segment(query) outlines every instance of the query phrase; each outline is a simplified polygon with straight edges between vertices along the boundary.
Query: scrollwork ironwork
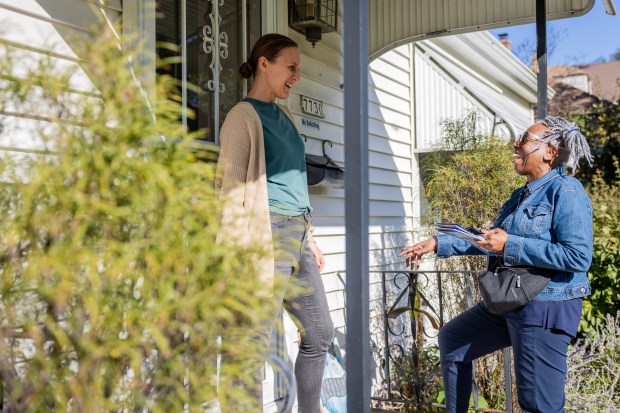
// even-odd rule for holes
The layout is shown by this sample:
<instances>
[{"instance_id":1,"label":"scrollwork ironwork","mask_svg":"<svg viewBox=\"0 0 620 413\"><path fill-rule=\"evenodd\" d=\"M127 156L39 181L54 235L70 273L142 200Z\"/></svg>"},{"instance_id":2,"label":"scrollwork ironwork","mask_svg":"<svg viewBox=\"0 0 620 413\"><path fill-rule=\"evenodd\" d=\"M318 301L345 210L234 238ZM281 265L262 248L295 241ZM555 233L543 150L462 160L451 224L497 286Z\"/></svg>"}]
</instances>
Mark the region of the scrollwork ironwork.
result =
<instances>
[{"instance_id":1,"label":"scrollwork ironwork","mask_svg":"<svg viewBox=\"0 0 620 413\"><path fill-rule=\"evenodd\" d=\"M219 77L222 67L220 59L228 59L228 35L224 32L220 32L219 27L222 19L219 13L219 7L224 6L224 0L209 0L212 4L212 10L208 17L211 23L202 27L202 31L201 38L203 42L202 47L203 52L208 55L211 54L211 61L209 65L213 75L213 79L207 81L207 88L212 91L217 95L225 91L225 85L219 81Z\"/></svg>"},{"instance_id":2,"label":"scrollwork ironwork","mask_svg":"<svg viewBox=\"0 0 620 413\"><path fill-rule=\"evenodd\" d=\"M421 335L434 340L443 322L443 301L441 283L442 273L437 271L383 271L375 273L381 274L382 290L384 347L379 364L384 371L383 397L372 397L377 401L413 404L421 406L433 405L439 407L435 402L439 389L439 352L436 344L422 346L419 342ZM436 275L438 300L431 300L425 295L431 283L430 275ZM418 321L418 315L428 320L431 328L426 328ZM471 272L458 272L462 275L467 275Z\"/></svg>"}]
</instances>

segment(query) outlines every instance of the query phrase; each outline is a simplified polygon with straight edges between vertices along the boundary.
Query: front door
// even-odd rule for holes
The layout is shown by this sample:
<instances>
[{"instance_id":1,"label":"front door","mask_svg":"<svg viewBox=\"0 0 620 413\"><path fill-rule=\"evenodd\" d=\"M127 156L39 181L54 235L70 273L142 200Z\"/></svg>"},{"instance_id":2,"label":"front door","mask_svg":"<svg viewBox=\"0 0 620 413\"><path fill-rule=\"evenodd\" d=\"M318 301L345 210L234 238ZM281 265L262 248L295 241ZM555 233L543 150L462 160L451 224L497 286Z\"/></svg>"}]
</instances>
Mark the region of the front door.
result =
<instances>
[{"instance_id":1,"label":"front door","mask_svg":"<svg viewBox=\"0 0 620 413\"><path fill-rule=\"evenodd\" d=\"M226 115L233 105L244 96L247 86L246 81L242 81L237 70L247 58L248 50L261 35L261 1L255 0L157 0L156 41L173 44L178 47L183 60L170 68L169 73L180 81L184 108L192 110L196 116L184 116L183 121L190 130L204 130L204 140L219 143L219 130ZM158 47L158 53L163 56L173 54L169 49ZM187 87L191 83L199 89Z\"/></svg>"}]
</instances>

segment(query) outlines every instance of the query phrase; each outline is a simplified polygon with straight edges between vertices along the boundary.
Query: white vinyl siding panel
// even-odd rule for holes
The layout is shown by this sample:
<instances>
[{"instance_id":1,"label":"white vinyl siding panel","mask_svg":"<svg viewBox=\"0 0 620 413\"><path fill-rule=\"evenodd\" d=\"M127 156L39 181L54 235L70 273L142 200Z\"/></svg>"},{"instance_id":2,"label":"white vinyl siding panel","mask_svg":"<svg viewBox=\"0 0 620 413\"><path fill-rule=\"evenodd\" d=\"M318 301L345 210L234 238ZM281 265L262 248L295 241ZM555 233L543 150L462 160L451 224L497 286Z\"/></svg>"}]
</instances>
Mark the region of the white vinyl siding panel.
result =
<instances>
[{"instance_id":1,"label":"white vinyl siding panel","mask_svg":"<svg viewBox=\"0 0 620 413\"><path fill-rule=\"evenodd\" d=\"M417 117L415 151L429 151L435 149L441 137L441 121L449 119L458 119L473 111L478 112L478 132L499 136L505 139L514 138L513 134L525 129L534 121L532 107L536 100L536 89L535 74L521 63L488 32L479 32L417 42L413 47L415 51L415 88Z\"/></svg>"},{"instance_id":2,"label":"white vinyl siding panel","mask_svg":"<svg viewBox=\"0 0 620 413\"><path fill-rule=\"evenodd\" d=\"M473 111L480 112L483 116L479 125L483 130L490 131L492 124L493 114L480 105L467 91L463 90L463 86L458 84L448 74L443 72L422 54L415 52L416 101L421 103L418 107L418 113L416 126L417 132L416 150L431 150L437 146L441 137L441 121L449 119L459 119Z\"/></svg>"},{"instance_id":3,"label":"white vinyl siding panel","mask_svg":"<svg viewBox=\"0 0 620 413\"><path fill-rule=\"evenodd\" d=\"M77 54L77 44L98 32L95 27L98 23L112 27L119 21L122 11L121 0L110 0L103 2L91 0L50 0L43 2L35 0L22 0L15 2L0 1L0 19L2 26L0 33L0 42L18 63L11 68L11 75L19 78L27 76L29 70L36 67L38 62L44 59L51 58L52 67L60 72L73 71L70 81L71 90L67 91L67 98L70 103L73 93L96 95L96 88L88 76L79 66L80 58ZM9 104L2 108L0 143L3 151L42 151L53 149L45 146L40 138L40 133L47 134L55 127L54 123L44 121L48 118L45 108L16 107Z\"/></svg>"},{"instance_id":4,"label":"white vinyl siding panel","mask_svg":"<svg viewBox=\"0 0 620 413\"><path fill-rule=\"evenodd\" d=\"M411 236L413 205L412 187L417 180L412 169L412 122L411 55L407 47L387 54L373 63L369 68L369 181L370 257L372 265L393 265L401 261L396 255L396 250L403 247ZM319 42L313 50L301 35L290 31L289 35L299 43L302 54L301 80L295 86L287 102L300 132L308 137L306 144L306 153L321 154L321 140L328 139L333 142L333 146L326 145L326 152L335 161L344 165L344 120L341 63L342 56L337 42ZM344 339L344 287L346 280L345 268L344 189L309 187L315 228L314 235L325 256L326 263L322 274L332 318L342 347L346 346ZM323 101L325 118L319 119L302 113L300 106L300 94ZM319 130L302 125L302 119L309 119L319 123ZM395 246L392 240L399 240L399 245Z\"/></svg>"},{"instance_id":5,"label":"white vinyl siding panel","mask_svg":"<svg viewBox=\"0 0 620 413\"><path fill-rule=\"evenodd\" d=\"M370 199L369 214L379 224L370 229L370 267L393 265L394 261L384 259L383 249L393 247L385 240L395 238L403 240L403 247L411 230L411 219L413 211L412 188L414 180L412 166L412 110L411 57L408 48L399 48L384 55L372 62L369 68L369 140L369 195Z\"/></svg>"}]
</instances>

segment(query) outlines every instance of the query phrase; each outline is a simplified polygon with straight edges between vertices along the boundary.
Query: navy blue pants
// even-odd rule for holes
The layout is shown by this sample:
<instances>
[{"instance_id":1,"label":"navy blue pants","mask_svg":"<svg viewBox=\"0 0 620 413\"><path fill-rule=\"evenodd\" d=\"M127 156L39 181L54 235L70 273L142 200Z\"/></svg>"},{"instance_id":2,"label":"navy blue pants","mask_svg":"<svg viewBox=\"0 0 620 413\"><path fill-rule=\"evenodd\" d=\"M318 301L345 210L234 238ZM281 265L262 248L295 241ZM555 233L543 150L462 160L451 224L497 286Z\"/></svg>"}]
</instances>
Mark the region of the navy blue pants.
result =
<instances>
[{"instance_id":1,"label":"navy blue pants","mask_svg":"<svg viewBox=\"0 0 620 413\"><path fill-rule=\"evenodd\" d=\"M566 362L568 346L571 340L563 331L525 324L506 319L502 316L489 313L484 304L480 303L458 316L442 327L439 333L439 344L446 403L448 413L467 413L472 387L472 363L475 359L512 345L515 365L516 381L519 405L527 413L550 413L563 412L564 400L564 387L567 369Z\"/></svg>"}]
</instances>

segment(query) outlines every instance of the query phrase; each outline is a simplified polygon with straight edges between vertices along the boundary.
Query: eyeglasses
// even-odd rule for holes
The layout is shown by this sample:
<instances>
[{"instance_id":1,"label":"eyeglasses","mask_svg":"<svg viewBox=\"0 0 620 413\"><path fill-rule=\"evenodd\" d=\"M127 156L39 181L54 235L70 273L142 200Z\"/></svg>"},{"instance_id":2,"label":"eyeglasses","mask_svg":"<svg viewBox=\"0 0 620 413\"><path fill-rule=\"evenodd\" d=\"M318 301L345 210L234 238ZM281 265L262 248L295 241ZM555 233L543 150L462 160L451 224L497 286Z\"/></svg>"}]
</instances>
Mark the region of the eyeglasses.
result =
<instances>
[{"instance_id":1,"label":"eyeglasses","mask_svg":"<svg viewBox=\"0 0 620 413\"><path fill-rule=\"evenodd\" d=\"M528 142L533 142L537 141L544 142L544 138L541 138L527 131L525 131L520 137L517 142L518 146L522 146L526 144Z\"/></svg>"}]
</instances>

